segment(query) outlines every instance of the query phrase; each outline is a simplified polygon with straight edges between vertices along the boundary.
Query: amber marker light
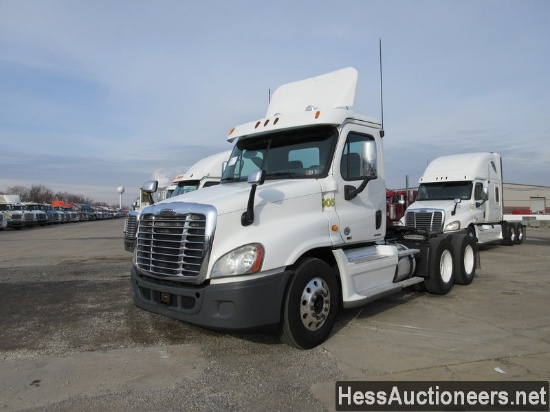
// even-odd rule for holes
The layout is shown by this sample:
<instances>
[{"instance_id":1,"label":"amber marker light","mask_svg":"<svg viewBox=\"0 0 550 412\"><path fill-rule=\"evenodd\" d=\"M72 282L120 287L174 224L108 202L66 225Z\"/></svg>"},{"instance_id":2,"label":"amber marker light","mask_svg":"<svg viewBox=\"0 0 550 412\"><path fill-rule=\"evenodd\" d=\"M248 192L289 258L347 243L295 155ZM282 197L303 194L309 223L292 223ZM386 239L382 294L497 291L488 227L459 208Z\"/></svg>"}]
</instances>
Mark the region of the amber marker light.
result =
<instances>
[{"instance_id":1,"label":"amber marker light","mask_svg":"<svg viewBox=\"0 0 550 412\"><path fill-rule=\"evenodd\" d=\"M320 111L317 111L315 114L315 119L318 119L320 115Z\"/></svg>"},{"instance_id":2,"label":"amber marker light","mask_svg":"<svg viewBox=\"0 0 550 412\"><path fill-rule=\"evenodd\" d=\"M276 125L278 123L279 119L278 116L274 121L274 125Z\"/></svg>"},{"instance_id":3,"label":"amber marker light","mask_svg":"<svg viewBox=\"0 0 550 412\"><path fill-rule=\"evenodd\" d=\"M268 125L269 123L269 119L267 119L264 123L264 127Z\"/></svg>"},{"instance_id":4,"label":"amber marker light","mask_svg":"<svg viewBox=\"0 0 550 412\"><path fill-rule=\"evenodd\" d=\"M230 130L229 135L230 135L235 131L235 127L234 127Z\"/></svg>"},{"instance_id":5,"label":"amber marker light","mask_svg":"<svg viewBox=\"0 0 550 412\"><path fill-rule=\"evenodd\" d=\"M331 229L332 229L333 232L335 232L339 230L339 227L336 225L332 225Z\"/></svg>"},{"instance_id":6,"label":"amber marker light","mask_svg":"<svg viewBox=\"0 0 550 412\"><path fill-rule=\"evenodd\" d=\"M255 126L255 128L258 128L261 122L259 121L258 121Z\"/></svg>"}]
</instances>

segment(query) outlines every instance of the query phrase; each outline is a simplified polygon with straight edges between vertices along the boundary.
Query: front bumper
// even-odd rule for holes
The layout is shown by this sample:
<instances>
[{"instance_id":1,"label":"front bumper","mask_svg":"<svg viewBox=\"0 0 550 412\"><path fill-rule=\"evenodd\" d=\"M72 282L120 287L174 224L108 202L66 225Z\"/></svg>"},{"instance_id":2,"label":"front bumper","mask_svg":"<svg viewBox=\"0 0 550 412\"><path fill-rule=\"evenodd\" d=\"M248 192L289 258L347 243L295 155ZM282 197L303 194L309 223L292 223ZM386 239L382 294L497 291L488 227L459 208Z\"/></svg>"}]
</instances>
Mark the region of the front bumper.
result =
<instances>
[{"instance_id":1,"label":"front bumper","mask_svg":"<svg viewBox=\"0 0 550 412\"><path fill-rule=\"evenodd\" d=\"M7 227L14 228L21 228L25 226L26 226L27 221L26 223L24 220L8 220L7 223Z\"/></svg>"},{"instance_id":2,"label":"front bumper","mask_svg":"<svg viewBox=\"0 0 550 412\"><path fill-rule=\"evenodd\" d=\"M131 270L132 296L135 305L143 309L162 315L207 328L222 330L242 330L279 323L281 318L281 311L286 285L292 271L285 271L258 279L221 284L211 284L195 286L173 282L168 283L159 281L153 278L140 275L136 267L132 266Z\"/></svg>"}]
</instances>

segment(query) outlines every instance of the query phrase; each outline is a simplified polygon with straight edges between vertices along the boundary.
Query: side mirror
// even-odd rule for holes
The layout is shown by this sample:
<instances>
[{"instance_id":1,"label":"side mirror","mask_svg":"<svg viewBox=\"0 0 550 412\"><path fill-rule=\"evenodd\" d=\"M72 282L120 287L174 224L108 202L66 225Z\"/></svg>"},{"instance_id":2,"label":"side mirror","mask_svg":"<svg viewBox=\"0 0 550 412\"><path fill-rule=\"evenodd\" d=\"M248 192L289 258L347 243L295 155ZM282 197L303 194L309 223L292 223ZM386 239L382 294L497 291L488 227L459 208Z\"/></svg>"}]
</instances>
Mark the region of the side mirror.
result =
<instances>
[{"instance_id":1,"label":"side mirror","mask_svg":"<svg viewBox=\"0 0 550 412\"><path fill-rule=\"evenodd\" d=\"M153 193L157 191L158 187L158 181L154 180L156 181L148 181L144 183L142 188L143 192L149 193Z\"/></svg>"},{"instance_id":2,"label":"side mirror","mask_svg":"<svg viewBox=\"0 0 550 412\"><path fill-rule=\"evenodd\" d=\"M251 189L247 206L247 210L241 215L241 222L242 226L246 226L251 225L254 221L254 201L256 189L258 185L262 185L265 180L266 170L257 170L249 173L247 181L252 186Z\"/></svg>"},{"instance_id":3,"label":"side mirror","mask_svg":"<svg viewBox=\"0 0 550 412\"><path fill-rule=\"evenodd\" d=\"M372 141L365 141L361 143L361 170L362 178L377 176L377 156L376 145L375 141L371 140Z\"/></svg>"},{"instance_id":4,"label":"side mirror","mask_svg":"<svg viewBox=\"0 0 550 412\"><path fill-rule=\"evenodd\" d=\"M257 170L250 172L248 176L247 181L250 185L260 185L264 183L265 179L265 171L261 170Z\"/></svg>"},{"instance_id":5,"label":"side mirror","mask_svg":"<svg viewBox=\"0 0 550 412\"><path fill-rule=\"evenodd\" d=\"M361 152L360 156L361 166L361 178L363 181L358 188L351 185L344 185L344 196L345 200L351 200L353 199L364 190L369 181L377 179L377 154L375 141L363 141L361 144Z\"/></svg>"},{"instance_id":6,"label":"side mirror","mask_svg":"<svg viewBox=\"0 0 550 412\"><path fill-rule=\"evenodd\" d=\"M461 203L461 199L459 198L455 198L454 201L455 205L453 210L450 214L454 216L456 214L456 210L459 203Z\"/></svg>"}]
</instances>

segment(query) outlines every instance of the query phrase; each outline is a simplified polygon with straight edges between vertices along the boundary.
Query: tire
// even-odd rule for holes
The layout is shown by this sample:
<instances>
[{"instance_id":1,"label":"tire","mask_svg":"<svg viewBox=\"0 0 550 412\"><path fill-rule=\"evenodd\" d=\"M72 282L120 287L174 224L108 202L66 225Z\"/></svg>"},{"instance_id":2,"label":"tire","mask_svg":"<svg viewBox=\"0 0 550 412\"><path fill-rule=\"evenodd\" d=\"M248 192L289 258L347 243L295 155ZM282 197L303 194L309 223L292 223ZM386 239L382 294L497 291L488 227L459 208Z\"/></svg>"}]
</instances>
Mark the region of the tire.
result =
<instances>
[{"instance_id":1,"label":"tire","mask_svg":"<svg viewBox=\"0 0 550 412\"><path fill-rule=\"evenodd\" d=\"M512 246L515 244L517 235L517 230L515 225L511 223L506 223L502 224L502 230L504 239L502 240L501 244L504 245L508 246Z\"/></svg>"},{"instance_id":2,"label":"tire","mask_svg":"<svg viewBox=\"0 0 550 412\"><path fill-rule=\"evenodd\" d=\"M518 245L523 243L525 236L525 228L522 223L517 223L516 228L517 228L516 231L515 244Z\"/></svg>"},{"instance_id":3,"label":"tire","mask_svg":"<svg viewBox=\"0 0 550 412\"><path fill-rule=\"evenodd\" d=\"M281 340L288 345L303 349L310 349L324 342L328 337L333 327L337 315L339 304L339 291L337 279L331 267L321 259L309 258L299 264L289 285L284 303L281 336Z\"/></svg>"},{"instance_id":4,"label":"tire","mask_svg":"<svg viewBox=\"0 0 550 412\"><path fill-rule=\"evenodd\" d=\"M477 254L478 252L476 243L473 237L466 235L454 235L451 241L455 258L454 261L454 274L455 278L454 280L456 284L465 285L471 284L474 279L476 270Z\"/></svg>"},{"instance_id":5,"label":"tire","mask_svg":"<svg viewBox=\"0 0 550 412\"><path fill-rule=\"evenodd\" d=\"M430 242L429 275L425 282L426 289L430 293L440 295L445 295L451 290L454 284L454 257L453 248L449 239L447 238L435 237Z\"/></svg>"}]
</instances>

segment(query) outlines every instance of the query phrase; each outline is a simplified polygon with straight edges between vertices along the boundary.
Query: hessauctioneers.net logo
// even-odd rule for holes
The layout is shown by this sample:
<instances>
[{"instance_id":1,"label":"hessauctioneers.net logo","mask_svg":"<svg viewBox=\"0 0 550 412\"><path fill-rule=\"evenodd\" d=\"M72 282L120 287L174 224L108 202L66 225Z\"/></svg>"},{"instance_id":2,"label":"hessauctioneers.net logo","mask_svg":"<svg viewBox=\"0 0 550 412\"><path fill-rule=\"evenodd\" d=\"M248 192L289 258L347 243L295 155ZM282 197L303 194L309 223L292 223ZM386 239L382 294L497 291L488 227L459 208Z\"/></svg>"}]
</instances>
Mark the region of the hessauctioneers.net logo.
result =
<instances>
[{"instance_id":1,"label":"hessauctioneers.net logo","mask_svg":"<svg viewBox=\"0 0 550 412\"><path fill-rule=\"evenodd\" d=\"M488 382L474 381L451 382L447 381L419 381L415 382L401 381L384 381L378 382L356 381L336 381L335 407L336 411L487 411L549 411L549 381L492 381Z\"/></svg>"}]
</instances>

